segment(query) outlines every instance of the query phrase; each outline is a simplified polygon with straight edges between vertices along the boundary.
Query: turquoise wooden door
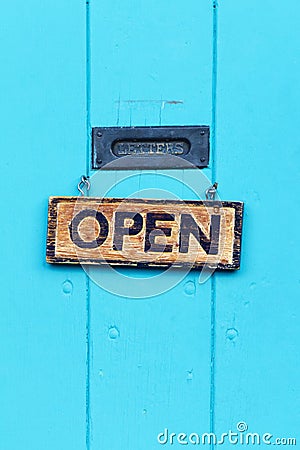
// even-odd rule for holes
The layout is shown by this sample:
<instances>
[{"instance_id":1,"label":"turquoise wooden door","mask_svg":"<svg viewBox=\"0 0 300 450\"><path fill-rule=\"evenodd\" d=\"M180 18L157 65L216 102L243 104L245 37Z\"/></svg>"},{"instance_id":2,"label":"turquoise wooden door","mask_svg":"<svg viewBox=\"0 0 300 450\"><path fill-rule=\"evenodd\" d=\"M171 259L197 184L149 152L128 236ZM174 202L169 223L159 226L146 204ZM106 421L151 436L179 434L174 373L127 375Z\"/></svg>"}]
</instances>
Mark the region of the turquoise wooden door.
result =
<instances>
[{"instance_id":1,"label":"turquoise wooden door","mask_svg":"<svg viewBox=\"0 0 300 450\"><path fill-rule=\"evenodd\" d=\"M299 343L298 203L299 155L298 121L299 117L299 5L288 6L281 0L276 2L252 0L219 2L203 1L147 2L115 0L20 2L2 4L1 47L2 64L1 77L2 244L1 321L1 449L142 450L195 445L196 434L213 433L218 437L206 436L205 446L243 447L242 437L247 432L272 435L269 444L294 444L283 439L300 438ZM83 173L91 176L93 193L121 197L126 195L196 198L191 186L204 191L206 180L219 181L221 199L245 201L245 216L241 270L236 273L217 273L201 284L196 270L179 279L144 270L119 271L113 274L104 269L88 274L79 266L49 266L45 261L48 195L77 195L76 184ZM211 163L205 171L125 172L90 172L90 127L94 126L182 125L203 124L211 125ZM221 435L238 431L238 444ZM156 296L148 297L150 284L156 288Z\"/></svg>"}]
</instances>

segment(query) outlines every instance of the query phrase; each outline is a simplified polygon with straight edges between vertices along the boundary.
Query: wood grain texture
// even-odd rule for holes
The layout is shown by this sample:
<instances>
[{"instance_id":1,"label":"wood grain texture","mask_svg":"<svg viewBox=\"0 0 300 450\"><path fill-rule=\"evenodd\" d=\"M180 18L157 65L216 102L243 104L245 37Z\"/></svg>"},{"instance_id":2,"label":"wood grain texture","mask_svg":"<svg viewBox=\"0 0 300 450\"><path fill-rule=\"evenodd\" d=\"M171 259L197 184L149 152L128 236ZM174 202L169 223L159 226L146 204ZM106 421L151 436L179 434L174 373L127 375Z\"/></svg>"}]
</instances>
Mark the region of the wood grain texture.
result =
<instances>
[{"instance_id":1,"label":"wood grain texture","mask_svg":"<svg viewBox=\"0 0 300 450\"><path fill-rule=\"evenodd\" d=\"M180 267L187 266L197 268L206 265L210 268L227 269L239 269L243 204L239 202L191 201L154 200L146 199L87 198L79 197L52 197L49 202L47 251L47 263L71 263L94 264L108 263L112 265L151 266L163 267L171 265Z\"/></svg>"}]
</instances>

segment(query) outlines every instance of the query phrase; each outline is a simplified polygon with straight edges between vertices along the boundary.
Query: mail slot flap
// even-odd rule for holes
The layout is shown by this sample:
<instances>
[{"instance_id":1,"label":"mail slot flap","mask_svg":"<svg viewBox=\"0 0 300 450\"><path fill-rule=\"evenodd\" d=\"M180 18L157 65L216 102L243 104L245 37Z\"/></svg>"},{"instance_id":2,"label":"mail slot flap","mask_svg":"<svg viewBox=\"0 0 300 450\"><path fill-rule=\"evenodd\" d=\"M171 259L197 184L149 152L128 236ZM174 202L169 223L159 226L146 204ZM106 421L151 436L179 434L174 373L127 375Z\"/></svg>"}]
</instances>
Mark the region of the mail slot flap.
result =
<instances>
[{"instance_id":1,"label":"mail slot flap","mask_svg":"<svg viewBox=\"0 0 300 450\"><path fill-rule=\"evenodd\" d=\"M92 168L97 169L112 170L141 169L202 168L207 166L209 162L209 126L167 126L165 127L96 127L92 129Z\"/></svg>"}]
</instances>

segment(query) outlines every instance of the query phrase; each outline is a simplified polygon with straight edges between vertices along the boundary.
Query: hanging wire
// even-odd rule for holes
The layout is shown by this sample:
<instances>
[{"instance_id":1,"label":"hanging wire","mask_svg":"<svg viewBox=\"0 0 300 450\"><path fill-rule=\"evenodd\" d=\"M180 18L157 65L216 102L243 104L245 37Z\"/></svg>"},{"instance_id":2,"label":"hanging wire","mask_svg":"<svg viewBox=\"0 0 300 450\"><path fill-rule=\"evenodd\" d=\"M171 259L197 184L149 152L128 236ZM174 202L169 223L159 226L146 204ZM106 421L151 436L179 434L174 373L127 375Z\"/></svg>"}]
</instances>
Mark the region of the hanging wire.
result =
<instances>
[{"instance_id":1,"label":"hanging wire","mask_svg":"<svg viewBox=\"0 0 300 450\"><path fill-rule=\"evenodd\" d=\"M216 182L205 191L207 201L208 200L215 200L216 193L217 191L218 183Z\"/></svg>"},{"instance_id":2,"label":"hanging wire","mask_svg":"<svg viewBox=\"0 0 300 450\"><path fill-rule=\"evenodd\" d=\"M89 177L87 177L83 175L77 186L78 191L80 192L81 196L85 196L84 187L88 192L90 189L90 184Z\"/></svg>"}]
</instances>

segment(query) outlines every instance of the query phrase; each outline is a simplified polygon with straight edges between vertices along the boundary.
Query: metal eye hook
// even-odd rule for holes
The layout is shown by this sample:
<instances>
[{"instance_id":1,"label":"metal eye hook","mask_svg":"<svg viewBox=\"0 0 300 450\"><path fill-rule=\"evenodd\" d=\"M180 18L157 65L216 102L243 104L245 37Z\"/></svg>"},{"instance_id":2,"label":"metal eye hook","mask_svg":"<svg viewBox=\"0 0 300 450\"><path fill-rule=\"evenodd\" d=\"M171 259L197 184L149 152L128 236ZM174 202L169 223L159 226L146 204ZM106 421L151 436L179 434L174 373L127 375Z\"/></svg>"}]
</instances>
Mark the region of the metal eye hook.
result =
<instances>
[{"instance_id":1,"label":"metal eye hook","mask_svg":"<svg viewBox=\"0 0 300 450\"><path fill-rule=\"evenodd\" d=\"M81 179L77 186L78 190L81 194L81 196L85 196L85 194L83 190L84 186L88 192L90 189L90 184L89 177L87 177L83 175L81 178Z\"/></svg>"},{"instance_id":2,"label":"metal eye hook","mask_svg":"<svg viewBox=\"0 0 300 450\"><path fill-rule=\"evenodd\" d=\"M208 200L215 200L215 196L217 191L218 183L216 182L205 191L207 201Z\"/></svg>"}]
</instances>

